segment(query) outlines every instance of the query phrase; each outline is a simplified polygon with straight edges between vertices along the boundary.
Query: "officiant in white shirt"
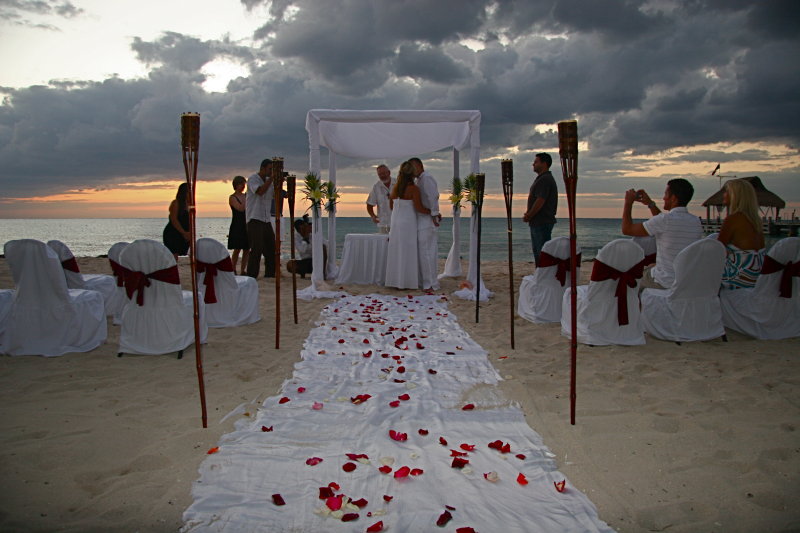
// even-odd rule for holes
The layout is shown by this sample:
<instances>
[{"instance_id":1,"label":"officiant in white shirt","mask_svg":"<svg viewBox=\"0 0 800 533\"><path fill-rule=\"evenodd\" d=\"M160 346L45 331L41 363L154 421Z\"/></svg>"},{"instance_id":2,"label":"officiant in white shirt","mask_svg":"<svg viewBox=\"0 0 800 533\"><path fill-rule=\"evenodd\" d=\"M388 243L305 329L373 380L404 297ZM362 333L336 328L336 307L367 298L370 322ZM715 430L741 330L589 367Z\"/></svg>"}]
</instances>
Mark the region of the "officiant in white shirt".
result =
<instances>
[{"instance_id":1,"label":"officiant in white shirt","mask_svg":"<svg viewBox=\"0 0 800 533\"><path fill-rule=\"evenodd\" d=\"M390 170L384 163L375 168L379 180L374 185L366 201L367 211L373 223L377 225L380 233L388 233L390 228L391 212L389 202L389 198L394 182L391 176ZM377 214L374 212L377 207Z\"/></svg>"},{"instance_id":2,"label":"officiant in white shirt","mask_svg":"<svg viewBox=\"0 0 800 533\"><path fill-rule=\"evenodd\" d=\"M437 184L433 176L425 171L422 161L416 157L409 160L414 167L416 176L416 185L420 188L421 204L430 210L432 214L417 213L417 230L418 250L422 289L438 290L440 286L438 280L438 227L442 218L439 209L439 194Z\"/></svg>"}]
</instances>

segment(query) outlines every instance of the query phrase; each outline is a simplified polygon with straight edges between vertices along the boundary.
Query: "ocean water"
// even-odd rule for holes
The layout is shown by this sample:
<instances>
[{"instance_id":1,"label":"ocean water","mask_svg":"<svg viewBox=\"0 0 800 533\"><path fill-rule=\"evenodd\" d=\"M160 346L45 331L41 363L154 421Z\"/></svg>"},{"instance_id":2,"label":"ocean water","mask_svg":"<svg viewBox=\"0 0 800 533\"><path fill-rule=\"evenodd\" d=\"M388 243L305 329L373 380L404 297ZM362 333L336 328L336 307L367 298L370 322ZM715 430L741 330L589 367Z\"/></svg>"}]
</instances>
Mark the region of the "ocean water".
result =
<instances>
[{"instance_id":1,"label":"ocean water","mask_svg":"<svg viewBox=\"0 0 800 533\"><path fill-rule=\"evenodd\" d=\"M60 240L67 244L76 256L93 257L107 254L109 248L116 242L147 238L161 241L166 219L157 218L134 218L130 219L0 219L0 246L11 239L30 238L45 242L52 239ZM578 244L582 247L584 260L593 258L599 248L609 241L621 236L619 219L585 219L577 219ZM481 226L481 260L491 261L508 260L508 241L507 220L503 218L483 218ZM376 228L367 217L336 217L337 257L341 257L341 247L347 233L375 233ZM519 219L513 219L512 224L512 248L515 261L533 261L528 226ZM197 223L197 237L211 237L226 244L230 218L198 218ZM439 230L439 256L446 259L452 243L452 218L444 218ZM469 216L460 218L461 257L469 257ZM560 218L553 231L553 236L568 236L569 228L568 220ZM323 231L327 236L327 220L323 220Z\"/></svg>"}]
</instances>

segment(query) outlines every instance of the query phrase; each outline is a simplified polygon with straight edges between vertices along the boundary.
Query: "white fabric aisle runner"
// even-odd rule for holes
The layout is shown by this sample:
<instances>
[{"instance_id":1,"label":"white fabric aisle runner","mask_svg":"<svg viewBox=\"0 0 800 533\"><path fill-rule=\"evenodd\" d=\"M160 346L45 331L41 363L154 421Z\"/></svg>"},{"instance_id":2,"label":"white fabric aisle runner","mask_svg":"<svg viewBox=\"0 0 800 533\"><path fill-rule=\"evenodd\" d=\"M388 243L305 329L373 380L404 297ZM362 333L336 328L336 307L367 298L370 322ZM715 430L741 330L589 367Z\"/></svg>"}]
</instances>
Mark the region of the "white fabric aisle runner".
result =
<instances>
[{"instance_id":1,"label":"white fabric aisle runner","mask_svg":"<svg viewBox=\"0 0 800 533\"><path fill-rule=\"evenodd\" d=\"M567 481L563 493L554 484L564 480L542 440L525 422L522 411L503 397L496 385L500 377L488 361L486 351L473 341L449 313L444 296L391 297L386 295L346 296L323 309L318 326L310 332L292 378L284 383L280 395L266 399L253 420L239 421L235 431L222 437L215 453L210 454L200 467L200 479L193 487L194 503L185 511L183 532L356 532L375 531L408 532L603 532L614 531L598 518L593 504ZM449 516L445 527L436 527Z\"/></svg>"}]
</instances>

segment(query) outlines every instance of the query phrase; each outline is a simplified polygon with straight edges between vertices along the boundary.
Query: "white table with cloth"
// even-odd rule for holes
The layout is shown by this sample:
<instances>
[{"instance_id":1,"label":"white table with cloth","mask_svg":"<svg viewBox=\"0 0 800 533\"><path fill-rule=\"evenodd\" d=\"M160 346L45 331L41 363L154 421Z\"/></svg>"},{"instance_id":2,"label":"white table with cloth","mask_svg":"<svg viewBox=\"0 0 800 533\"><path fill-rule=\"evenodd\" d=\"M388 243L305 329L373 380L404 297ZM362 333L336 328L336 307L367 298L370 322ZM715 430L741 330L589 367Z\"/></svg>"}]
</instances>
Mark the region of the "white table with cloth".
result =
<instances>
[{"instance_id":1,"label":"white table with cloth","mask_svg":"<svg viewBox=\"0 0 800 533\"><path fill-rule=\"evenodd\" d=\"M386 262L388 247L388 234L346 234L340 268L336 282L342 284L370 284L383 285L385 278Z\"/></svg>"}]
</instances>

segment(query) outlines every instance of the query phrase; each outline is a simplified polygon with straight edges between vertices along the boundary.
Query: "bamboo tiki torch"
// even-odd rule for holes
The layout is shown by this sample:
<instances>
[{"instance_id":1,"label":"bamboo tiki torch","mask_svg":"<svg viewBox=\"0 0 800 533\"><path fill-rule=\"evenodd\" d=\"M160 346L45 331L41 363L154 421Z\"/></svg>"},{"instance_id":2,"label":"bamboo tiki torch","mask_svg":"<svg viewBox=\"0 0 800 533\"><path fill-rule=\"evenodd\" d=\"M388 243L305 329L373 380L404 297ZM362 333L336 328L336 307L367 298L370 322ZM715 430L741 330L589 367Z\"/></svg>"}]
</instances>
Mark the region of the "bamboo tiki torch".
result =
<instances>
[{"instance_id":1,"label":"bamboo tiki torch","mask_svg":"<svg viewBox=\"0 0 800 533\"><path fill-rule=\"evenodd\" d=\"M195 338L196 367L198 379L202 421L203 428L207 428L207 415L202 362L199 315L199 306L196 270L196 187L199 145L200 115L196 113L183 113L181 117L181 135L182 157L186 176L186 180L189 187L190 243L190 264L193 299L193 311Z\"/></svg>"},{"instance_id":2,"label":"bamboo tiki torch","mask_svg":"<svg viewBox=\"0 0 800 533\"><path fill-rule=\"evenodd\" d=\"M577 245L576 222L576 192L578 176L578 142L577 121L572 120L558 122L559 151L565 185L569 214L570 262L571 296L571 364L570 387L570 424L575 425L577 350Z\"/></svg>"},{"instance_id":3,"label":"bamboo tiki torch","mask_svg":"<svg viewBox=\"0 0 800 533\"><path fill-rule=\"evenodd\" d=\"M507 216L508 259L509 277L509 291L510 297L509 301L510 311L509 319L510 329L510 338L511 348L515 349L514 317L515 313L514 308L514 294L513 261L513 253L512 236L513 232L512 221L513 172L513 161L509 159L501 160L501 177Z\"/></svg>"},{"instance_id":4,"label":"bamboo tiki torch","mask_svg":"<svg viewBox=\"0 0 800 533\"><path fill-rule=\"evenodd\" d=\"M281 236L280 232L281 220L281 214L283 202L283 195L282 186L284 177L283 174L283 158L279 157L273 157L272 162L272 171L275 211L275 286L276 295L275 298L275 347L277 350L280 346L280 294L281 264L280 260L281 252Z\"/></svg>"},{"instance_id":5,"label":"bamboo tiki torch","mask_svg":"<svg viewBox=\"0 0 800 533\"><path fill-rule=\"evenodd\" d=\"M481 286L480 261L481 239L481 217L485 185L485 174L481 173L475 173L476 193L477 227L476 273L475 299L476 301L475 320L477 324L479 321L479 310Z\"/></svg>"},{"instance_id":6,"label":"bamboo tiki torch","mask_svg":"<svg viewBox=\"0 0 800 533\"><path fill-rule=\"evenodd\" d=\"M294 215L296 191L296 175L292 174L287 176L287 197L290 216L290 241L291 245L290 250L290 256L294 263L292 274L293 317L294 319L294 324L298 324L297 301L296 290L297 292L296 281L297 260L295 256L295 242L294 219Z\"/></svg>"}]
</instances>

